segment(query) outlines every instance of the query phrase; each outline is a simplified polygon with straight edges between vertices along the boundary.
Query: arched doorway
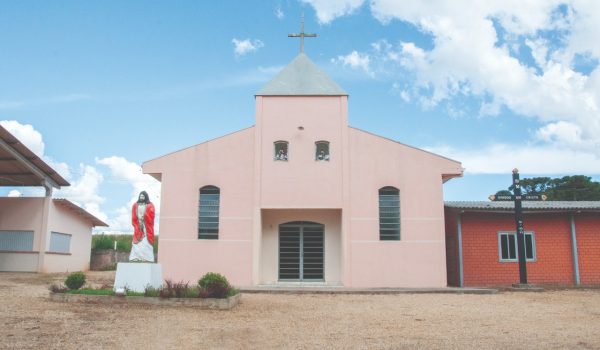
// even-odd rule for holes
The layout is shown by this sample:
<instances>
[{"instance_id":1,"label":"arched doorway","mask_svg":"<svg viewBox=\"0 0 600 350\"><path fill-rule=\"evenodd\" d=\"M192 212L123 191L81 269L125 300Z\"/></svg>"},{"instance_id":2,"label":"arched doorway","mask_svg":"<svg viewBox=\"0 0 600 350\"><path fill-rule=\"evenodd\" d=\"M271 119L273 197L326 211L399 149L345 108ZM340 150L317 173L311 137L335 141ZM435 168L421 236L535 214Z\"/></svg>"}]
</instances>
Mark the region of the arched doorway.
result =
<instances>
[{"instance_id":1,"label":"arched doorway","mask_svg":"<svg viewBox=\"0 0 600 350\"><path fill-rule=\"evenodd\" d=\"M279 281L324 281L324 225L315 222L299 221L284 223L279 226Z\"/></svg>"}]
</instances>

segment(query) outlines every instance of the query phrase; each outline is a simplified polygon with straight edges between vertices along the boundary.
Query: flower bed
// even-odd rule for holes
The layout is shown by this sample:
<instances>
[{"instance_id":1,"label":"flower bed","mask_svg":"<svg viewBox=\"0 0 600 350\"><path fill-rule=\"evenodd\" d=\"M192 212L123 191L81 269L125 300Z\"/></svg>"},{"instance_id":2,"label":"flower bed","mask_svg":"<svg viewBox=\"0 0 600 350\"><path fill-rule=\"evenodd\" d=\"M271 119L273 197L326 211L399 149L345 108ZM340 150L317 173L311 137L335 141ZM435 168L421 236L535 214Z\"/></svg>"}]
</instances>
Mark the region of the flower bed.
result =
<instances>
[{"instance_id":1,"label":"flower bed","mask_svg":"<svg viewBox=\"0 0 600 350\"><path fill-rule=\"evenodd\" d=\"M134 296L97 295L87 294L58 293L50 292L50 299L54 301L65 302L78 302L104 304L141 304L165 306L177 306L196 307L202 309L215 309L224 310L231 309L241 301L241 293L225 298L166 298L156 297Z\"/></svg>"},{"instance_id":2,"label":"flower bed","mask_svg":"<svg viewBox=\"0 0 600 350\"><path fill-rule=\"evenodd\" d=\"M167 278L164 284L157 288L148 285L143 292L131 290L124 288L118 288L113 291L113 286L104 285L99 288L82 288L86 283L86 275L82 272L74 272L67 276L63 285L58 285L54 283L49 287L51 300L65 302L88 302L93 303L116 304L130 303L171 306L189 306L207 309L229 309L238 304L241 298L239 291L231 286L225 277L217 273L207 272L198 282L198 286L190 286L188 282L173 282Z\"/></svg>"}]
</instances>

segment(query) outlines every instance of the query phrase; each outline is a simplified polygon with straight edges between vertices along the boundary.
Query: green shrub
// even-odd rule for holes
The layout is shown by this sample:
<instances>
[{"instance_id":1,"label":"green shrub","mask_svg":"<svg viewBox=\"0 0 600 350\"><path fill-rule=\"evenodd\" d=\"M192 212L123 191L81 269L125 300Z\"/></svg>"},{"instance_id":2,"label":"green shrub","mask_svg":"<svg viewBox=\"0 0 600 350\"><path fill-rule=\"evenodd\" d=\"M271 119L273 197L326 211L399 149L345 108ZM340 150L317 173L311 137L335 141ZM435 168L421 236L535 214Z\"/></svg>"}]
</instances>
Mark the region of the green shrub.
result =
<instances>
[{"instance_id":1,"label":"green shrub","mask_svg":"<svg viewBox=\"0 0 600 350\"><path fill-rule=\"evenodd\" d=\"M86 278L83 272L74 272L69 275L65 280L64 284L71 290L76 290L80 288L85 284L86 280Z\"/></svg>"},{"instance_id":2,"label":"green shrub","mask_svg":"<svg viewBox=\"0 0 600 350\"><path fill-rule=\"evenodd\" d=\"M218 273L209 272L204 275L198 282L200 289L200 297L209 298L227 298L232 288L229 283L227 279L222 275Z\"/></svg>"},{"instance_id":3,"label":"green shrub","mask_svg":"<svg viewBox=\"0 0 600 350\"><path fill-rule=\"evenodd\" d=\"M92 238L92 250L106 250L113 249L114 247L113 238L110 236L102 234L98 235L93 235Z\"/></svg>"},{"instance_id":4,"label":"green shrub","mask_svg":"<svg viewBox=\"0 0 600 350\"><path fill-rule=\"evenodd\" d=\"M115 235L109 235L101 234L97 235L92 235L92 250L113 250L116 241L116 250L123 252L130 252L132 247L132 242L133 236L125 234ZM156 234L154 237L154 242L153 246L155 255L158 251L158 238L159 238Z\"/></svg>"},{"instance_id":5,"label":"green shrub","mask_svg":"<svg viewBox=\"0 0 600 350\"><path fill-rule=\"evenodd\" d=\"M132 239L130 239L127 241L126 241L122 239L118 239L116 240L117 244L117 251L119 251L126 252L131 251L132 241Z\"/></svg>"}]
</instances>

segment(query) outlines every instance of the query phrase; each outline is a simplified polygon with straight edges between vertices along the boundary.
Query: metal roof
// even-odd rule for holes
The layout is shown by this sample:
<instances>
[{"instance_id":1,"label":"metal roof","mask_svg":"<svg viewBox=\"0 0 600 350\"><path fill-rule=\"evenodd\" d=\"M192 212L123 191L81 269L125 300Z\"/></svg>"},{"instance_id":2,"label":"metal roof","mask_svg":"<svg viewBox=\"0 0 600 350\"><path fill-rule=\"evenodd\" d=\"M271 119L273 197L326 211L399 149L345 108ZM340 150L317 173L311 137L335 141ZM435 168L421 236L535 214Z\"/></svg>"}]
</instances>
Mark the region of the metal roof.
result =
<instances>
[{"instance_id":1,"label":"metal roof","mask_svg":"<svg viewBox=\"0 0 600 350\"><path fill-rule=\"evenodd\" d=\"M323 71L302 52L296 58L258 92L256 96L314 96L318 95L333 96L347 96L348 94Z\"/></svg>"},{"instance_id":2,"label":"metal roof","mask_svg":"<svg viewBox=\"0 0 600 350\"><path fill-rule=\"evenodd\" d=\"M590 210L600 210L600 201L522 201L522 209L529 211L567 211ZM514 211L514 202L510 201L445 201L445 208L450 208L466 210L483 211Z\"/></svg>"},{"instance_id":3,"label":"metal roof","mask_svg":"<svg viewBox=\"0 0 600 350\"><path fill-rule=\"evenodd\" d=\"M46 183L56 188L70 185L63 177L30 150L7 130L0 125L0 186L42 186Z\"/></svg>"},{"instance_id":4,"label":"metal roof","mask_svg":"<svg viewBox=\"0 0 600 350\"><path fill-rule=\"evenodd\" d=\"M105 223L101 220L84 209L75 204L68 200L59 198L60 199L53 199L54 203L68 210L72 211L77 215L81 216L85 219L90 221L93 224L91 225L97 227L99 226L108 227L109 225Z\"/></svg>"}]
</instances>

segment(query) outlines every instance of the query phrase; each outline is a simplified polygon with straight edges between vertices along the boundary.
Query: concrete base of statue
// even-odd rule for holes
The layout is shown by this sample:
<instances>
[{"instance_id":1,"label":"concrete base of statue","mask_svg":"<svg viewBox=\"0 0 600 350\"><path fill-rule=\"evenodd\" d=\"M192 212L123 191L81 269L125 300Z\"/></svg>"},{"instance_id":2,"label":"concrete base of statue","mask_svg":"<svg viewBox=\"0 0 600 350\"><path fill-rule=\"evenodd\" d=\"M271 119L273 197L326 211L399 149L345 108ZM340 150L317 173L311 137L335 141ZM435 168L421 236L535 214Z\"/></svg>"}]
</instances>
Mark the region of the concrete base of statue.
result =
<instances>
[{"instance_id":1,"label":"concrete base of statue","mask_svg":"<svg viewBox=\"0 0 600 350\"><path fill-rule=\"evenodd\" d=\"M158 288L163 284L162 275L162 270L161 265L156 263L140 262L130 263L120 263L118 262L113 290L118 294L123 294L124 290L126 289L137 292L143 292L147 286Z\"/></svg>"}]
</instances>

